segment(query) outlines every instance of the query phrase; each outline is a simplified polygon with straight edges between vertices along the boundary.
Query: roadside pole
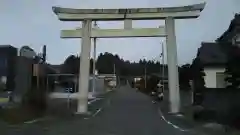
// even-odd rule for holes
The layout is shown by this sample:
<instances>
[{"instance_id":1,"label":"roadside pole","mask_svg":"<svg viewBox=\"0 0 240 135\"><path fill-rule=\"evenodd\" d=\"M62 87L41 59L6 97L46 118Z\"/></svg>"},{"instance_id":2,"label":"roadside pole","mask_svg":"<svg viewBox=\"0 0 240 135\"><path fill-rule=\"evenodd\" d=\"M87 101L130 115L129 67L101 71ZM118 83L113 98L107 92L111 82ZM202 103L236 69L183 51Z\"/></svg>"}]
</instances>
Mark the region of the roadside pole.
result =
<instances>
[{"instance_id":1,"label":"roadside pole","mask_svg":"<svg viewBox=\"0 0 240 135\"><path fill-rule=\"evenodd\" d=\"M144 74L145 85L144 85L146 90L147 86L147 76L146 73L147 75L146 71L147 73L146 68L147 63L145 63Z\"/></svg>"},{"instance_id":2,"label":"roadside pole","mask_svg":"<svg viewBox=\"0 0 240 135\"><path fill-rule=\"evenodd\" d=\"M93 46L94 50L93 48L93 72L92 87L92 93L95 94L96 90L95 92L96 78L95 72L96 70L96 38L93 38L93 44L94 42ZM97 23L98 22L94 21L94 28L97 28Z\"/></svg>"},{"instance_id":3,"label":"roadside pole","mask_svg":"<svg viewBox=\"0 0 240 135\"><path fill-rule=\"evenodd\" d=\"M162 47L162 55L161 53L162 59L162 84L163 94L164 92L164 82L165 72L164 67L165 69L164 62L164 45L165 44L161 43Z\"/></svg>"}]
</instances>

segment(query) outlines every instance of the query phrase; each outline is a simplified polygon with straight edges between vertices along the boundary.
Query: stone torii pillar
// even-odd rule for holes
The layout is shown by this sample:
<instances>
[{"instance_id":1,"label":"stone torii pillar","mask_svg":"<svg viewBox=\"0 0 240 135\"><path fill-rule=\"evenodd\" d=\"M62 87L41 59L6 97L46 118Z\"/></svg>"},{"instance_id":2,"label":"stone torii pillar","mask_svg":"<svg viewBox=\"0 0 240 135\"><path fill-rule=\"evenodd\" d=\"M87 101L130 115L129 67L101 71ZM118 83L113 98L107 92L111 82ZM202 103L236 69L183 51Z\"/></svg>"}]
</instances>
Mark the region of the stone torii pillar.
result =
<instances>
[{"instance_id":1,"label":"stone torii pillar","mask_svg":"<svg viewBox=\"0 0 240 135\"><path fill-rule=\"evenodd\" d=\"M171 102L170 103L171 110L169 110L173 113L175 113L179 111L180 104L179 87L178 69L177 58L177 49L175 31L175 22L174 18L170 17L167 17L165 21L166 32L167 34L166 41L167 47L166 45L167 55L168 70L169 86L169 98Z\"/></svg>"},{"instance_id":2,"label":"stone torii pillar","mask_svg":"<svg viewBox=\"0 0 240 135\"><path fill-rule=\"evenodd\" d=\"M178 113L180 104L179 87L178 76L177 55L177 51L174 19L191 19L199 17L201 12L205 8L205 3L179 7L157 8L118 9L75 9L67 8L53 7L53 12L57 15L59 20L64 21L82 21L83 25L81 29L73 30L61 30L61 38L82 38L81 61L81 65L79 77L79 87L78 106L77 113L86 113L87 109L89 77L89 62L90 58L91 38L105 38L128 37L166 37L167 49L167 57L169 80L169 87L170 111L173 113ZM165 27L155 28L140 28L136 29L132 28L132 20L158 20L163 18L166 22ZM124 20L124 29L92 29L91 22L94 21L113 21L116 20Z\"/></svg>"},{"instance_id":3,"label":"stone torii pillar","mask_svg":"<svg viewBox=\"0 0 240 135\"><path fill-rule=\"evenodd\" d=\"M82 25L83 30L82 33L82 42L80 58L80 69L79 76L79 95L77 111L79 113L86 113L88 109L87 110L88 99L88 95L89 77L90 67L90 63L89 58L90 60L91 44L91 37L92 21L90 20L83 20Z\"/></svg>"}]
</instances>

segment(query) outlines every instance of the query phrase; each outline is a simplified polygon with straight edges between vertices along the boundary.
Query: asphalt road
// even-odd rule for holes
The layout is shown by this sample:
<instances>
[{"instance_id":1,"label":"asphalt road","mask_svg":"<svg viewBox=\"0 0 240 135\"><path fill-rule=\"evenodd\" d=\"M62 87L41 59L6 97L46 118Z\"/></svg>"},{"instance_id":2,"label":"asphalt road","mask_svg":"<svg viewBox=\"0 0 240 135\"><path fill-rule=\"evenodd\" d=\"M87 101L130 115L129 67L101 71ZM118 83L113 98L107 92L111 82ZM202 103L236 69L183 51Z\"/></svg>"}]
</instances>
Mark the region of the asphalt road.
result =
<instances>
[{"instance_id":1,"label":"asphalt road","mask_svg":"<svg viewBox=\"0 0 240 135\"><path fill-rule=\"evenodd\" d=\"M159 111L159 107L155 104L153 104L151 98L127 86L120 88L111 94L111 95L101 107L88 118L78 117L73 117L69 119L55 119L47 121L41 123L29 124L13 127L4 128L4 130L0 126L0 134L3 135L7 134L10 135L16 134L21 135L60 135L190 135L190 132L182 131L163 120Z\"/></svg>"},{"instance_id":2,"label":"asphalt road","mask_svg":"<svg viewBox=\"0 0 240 135\"><path fill-rule=\"evenodd\" d=\"M101 112L92 120L92 124L91 126L92 130L88 133L92 134L111 135L184 135L189 134L173 127L173 126L165 122L162 118L158 106L154 105L149 97L135 90L128 87L122 87L114 93L111 97L107 107L104 108L102 112Z\"/></svg>"}]
</instances>

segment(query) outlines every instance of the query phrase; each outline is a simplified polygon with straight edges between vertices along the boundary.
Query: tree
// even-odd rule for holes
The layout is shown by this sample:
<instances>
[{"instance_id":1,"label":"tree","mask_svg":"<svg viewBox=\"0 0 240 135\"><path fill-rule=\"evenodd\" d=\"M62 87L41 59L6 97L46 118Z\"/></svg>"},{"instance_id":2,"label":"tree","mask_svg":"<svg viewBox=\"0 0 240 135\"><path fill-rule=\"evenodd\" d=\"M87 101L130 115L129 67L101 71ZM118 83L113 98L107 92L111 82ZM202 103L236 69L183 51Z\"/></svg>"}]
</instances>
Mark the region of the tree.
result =
<instances>
[{"instance_id":1,"label":"tree","mask_svg":"<svg viewBox=\"0 0 240 135\"><path fill-rule=\"evenodd\" d=\"M226 87L231 88L239 88L240 84L240 61L239 63L240 57L240 48L236 46L231 46L229 49L227 54L228 58L226 65L226 69L225 72L226 76L225 81L229 82L228 83L228 86Z\"/></svg>"},{"instance_id":2,"label":"tree","mask_svg":"<svg viewBox=\"0 0 240 135\"><path fill-rule=\"evenodd\" d=\"M61 68L61 73L72 74L79 74L80 61L80 57L72 55L71 55L69 56L68 56L64 62L62 67ZM93 59L90 59L90 73L92 73L93 65Z\"/></svg>"},{"instance_id":3,"label":"tree","mask_svg":"<svg viewBox=\"0 0 240 135\"><path fill-rule=\"evenodd\" d=\"M197 56L193 61L191 67L190 65L191 73L190 71L191 75L190 77L193 81L194 85L194 92L202 92L202 91L205 87L205 82L204 78L205 74L204 71L204 67L200 59L199 55L200 53L198 49Z\"/></svg>"},{"instance_id":4,"label":"tree","mask_svg":"<svg viewBox=\"0 0 240 135\"><path fill-rule=\"evenodd\" d=\"M197 56L193 61L192 64L190 70L191 68L191 74L190 78L193 80L193 84L194 102L195 105L200 104L202 103L203 99L203 90L205 89L205 85L204 76L205 76L203 64L202 64L200 59L199 56L199 50Z\"/></svg>"},{"instance_id":5,"label":"tree","mask_svg":"<svg viewBox=\"0 0 240 135\"><path fill-rule=\"evenodd\" d=\"M76 74L80 73L79 72L79 68L80 58L73 55L69 55L71 56L68 56L64 62L63 67L62 65L61 73Z\"/></svg>"},{"instance_id":6,"label":"tree","mask_svg":"<svg viewBox=\"0 0 240 135\"><path fill-rule=\"evenodd\" d=\"M113 74L114 72L114 64L115 66L115 72L117 75L128 76L143 76L145 72L145 66L147 69L147 74L150 75L154 73L154 74L158 74L162 73L162 70L163 66L159 63L161 62L157 62L150 60L143 59L138 62L131 62L127 60L124 60L117 55L116 54L114 55L110 53L106 52L104 53L100 53L100 54L97 59L96 64L96 68L100 74ZM79 72L79 66L80 58L77 56L71 55L66 58L61 68L61 73L72 74L78 74ZM90 63L90 73L92 73L93 61L91 58ZM165 71L167 71L167 67L168 66L164 65Z\"/></svg>"},{"instance_id":7,"label":"tree","mask_svg":"<svg viewBox=\"0 0 240 135\"><path fill-rule=\"evenodd\" d=\"M158 82L159 84L160 78L158 77L153 75L152 77L151 75L149 79L147 79L147 88L149 92L156 90L157 86Z\"/></svg>"},{"instance_id":8,"label":"tree","mask_svg":"<svg viewBox=\"0 0 240 135\"><path fill-rule=\"evenodd\" d=\"M202 88L205 88L205 84L204 77L205 76L204 69L199 57L198 57L194 59L192 64L191 67L191 75L192 75L191 77L194 81L194 87L195 87L194 89L198 91L199 89L200 91L204 89Z\"/></svg>"},{"instance_id":9,"label":"tree","mask_svg":"<svg viewBox=\"0 0 240 135\"><path fill-rule=\"evenodd\" d=\"M190 69L191 65L189 64L184 64L186 65L182 65L179 69L179 80L180 88L185 90L190 88L190 84L189 84L191 77L191 67Z\"/></svg>"}]
</instances>

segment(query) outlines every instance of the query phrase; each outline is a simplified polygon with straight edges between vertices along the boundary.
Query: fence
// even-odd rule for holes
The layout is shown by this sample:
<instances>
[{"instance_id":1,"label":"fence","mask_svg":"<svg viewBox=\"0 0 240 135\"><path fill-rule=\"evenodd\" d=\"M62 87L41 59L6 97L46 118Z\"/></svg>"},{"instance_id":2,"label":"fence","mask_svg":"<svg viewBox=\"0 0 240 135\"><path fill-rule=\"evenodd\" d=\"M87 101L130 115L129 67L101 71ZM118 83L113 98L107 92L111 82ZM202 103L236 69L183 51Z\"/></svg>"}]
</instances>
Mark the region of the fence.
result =
<instances>
[{"instance_id":1,"label":"fence","mask_svg":"<svg viewBox=\"0 0 240 135\"><path fill-rule=\"evenodd\" d=\"M49 93L49 95L47 101L48 106L47 111L49 113L51 113L55 115L60 115L64 116L67 114L71 114L77 111L77 100L79 96L77 91L73 92L74 93L69 93L63 90L61 91L53 92ZM97 78L95 84L95 92L92 92L92 78L90 78L89 83L89 94L88 96L89 102L94 99L94 96L100 96L105 93L106 93L106 88L104 84L104 78ZM63 87L62 89L64 89Z\"/></svg>"},{"instance_id":2,"label":"fence","mask_svg":"<svg viewBox=\"0 0 240 135\"><path fill-rule=\"evenodd\" d=\"M15 102L19 102L19 104L22 100L22 98L27 91L31 89L32 79L32 74L33 68L32 66L33 62L34 61L28 58L19 56L17 59L15 67L16 72L15 81L15 88L13 92L13 101Z\"/></svg>"}]
</instances>

